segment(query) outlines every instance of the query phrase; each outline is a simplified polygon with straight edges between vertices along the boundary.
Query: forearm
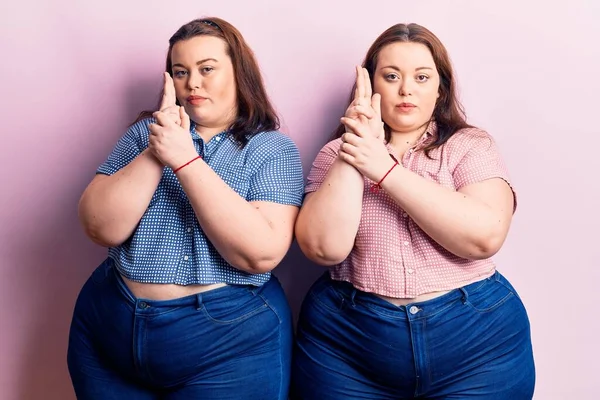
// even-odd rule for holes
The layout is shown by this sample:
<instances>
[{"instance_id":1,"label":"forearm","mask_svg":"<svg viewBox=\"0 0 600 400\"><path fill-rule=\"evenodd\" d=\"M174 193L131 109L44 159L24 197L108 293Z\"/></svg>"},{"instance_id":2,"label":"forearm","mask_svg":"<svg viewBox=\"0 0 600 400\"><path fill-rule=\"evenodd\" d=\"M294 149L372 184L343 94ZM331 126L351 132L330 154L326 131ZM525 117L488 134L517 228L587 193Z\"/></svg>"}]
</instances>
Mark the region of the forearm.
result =
<instances>
[{"instance_id":1,"label":"forearm","mask_svg":"<svg viewBox=\"0 0 600 400\"><path fill-rule=\"evenodd\" d=\"M119 245L130 237L146 210L162 176L163 168L162 164L146 150L129 164L111 176L99 176L86 188L79 202L79 217L86 233L95 243L108 247Z\"/></svg>"},{"instance_id":2,"label":"forearm","mask_svg":"<svg viewBox=\"0 0 600 400\"><path fill-rule=\"evenodd\" d=\"M250 203L240 196L223 181L203 160L199 159L177 173L178 178L193 208L200 225L208 238L223 258L234 267L250 273L263 273L271 270L278 265L289 248L292 240L293 232L286 233L283 237L274 230L270 222L255 205Z\"/></svg>"},{"instance_id":3,"label":"forearm","mask_svg":"<svg viewBox=\"0 0 600 400\"><path fill-rule=\"evenodd\" d=\"M504 239L503 228L505 221L501 221L501 216L483 202L460 192L454 191L426 179L398 165L387 177L382 184L382 187L425 233L447 250L456 255L468 259L475 259L488 258L496 252Z\"/></svg>"},{"instance_id":4,"label":"forearm","mask_svg":"<svg viewBox=\"0 0 600 400\"><path fill-rule=\"evenodd\" d=\"M313 261L319 264L328 266L338 264L346 258L353 248L361 217L364 180L361 174L352 166L338 158L332 165L324 181L316 192L311 193L304 203L296 223L296 239L304 254Z\"/></svg>"}]
</instances>

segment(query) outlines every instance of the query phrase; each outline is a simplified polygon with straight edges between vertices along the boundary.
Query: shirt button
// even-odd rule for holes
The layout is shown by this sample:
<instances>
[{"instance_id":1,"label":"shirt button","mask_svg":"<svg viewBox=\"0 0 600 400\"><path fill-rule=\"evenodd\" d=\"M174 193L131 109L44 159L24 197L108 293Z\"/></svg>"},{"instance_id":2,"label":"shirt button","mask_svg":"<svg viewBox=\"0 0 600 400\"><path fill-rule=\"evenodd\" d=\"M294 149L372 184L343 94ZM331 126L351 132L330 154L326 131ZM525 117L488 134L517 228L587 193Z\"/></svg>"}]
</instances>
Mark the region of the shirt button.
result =
<instances>
[{"instance_id":1,"label":"shirt button","mask_svg":"<svg viewBox=\"0 0 600 400\"><path fill-rule=\"evenodd\" d=\"M220 141L222 139L220 138L222 137L219 136L215 137L216 142L217 141Z\"/></svg>"},{"instance_id":2,"label":"shirt button","mask_svg":"<svg viewBox=\"0 0 600 400\"><path fill-rule=\"evenodd\" d=\"M192 231L192 228L187 228L187 231L188 233Z\"/></svg>"},{"instance_id":3,"label":"shirt button","mask_svg":"<svg viewBox=\"0 0 600 400\"><path fill-rule=\"evenodd\" d=\"M404 245L407 246L409 245L409 242L408 241L404 241Z\"/></svg>"},{"instance_id":4,"label":"shirt button","mask_svg":"<svg viewBox=\"0 0 600 400\"><path fill-rule=\"evenodd\" d=\"M408 215L405 211L402 215L403 217L407 217Z\"/></svg>"},{"instance_id":5,"label":"shirt button","mask_svg":"<svg viewBox=\"0 0 600 400\"><path fill-rule=\"evenodd\" d=\"M188 257L187 255L183 257L186 262L189 258L189 255Z\"/></svg>"},{"instance_id":6,"label":"shirt button","mask_svg":"<svg viewBox=\"0 0 600 400\"><path fill-rule=\"evenodd\" d=\"M409 150L409 153L413 153L414 151L413 147L412 149L411 147Z\"/></svg>"},{"instance_id":7,"label":"shirt button","mask_svg":"<svg viewBox=\"0 0 600 400\"><path fill-rule=\"evenodd\" d=\"M419 312L419 308L416 306L411 306L409 310L410 313L414 315L415 314Z\"/></svg>"},{"instance_id":8,"label":"shirt button","mask_svg":"<svg viewBox=\"0 0 600 400\"><path fill-rule=\"evenodd\" d=\"M411 274L415 271L413 269L409 269L406 271L410 274Z\"/></svg>"}]
</instances>

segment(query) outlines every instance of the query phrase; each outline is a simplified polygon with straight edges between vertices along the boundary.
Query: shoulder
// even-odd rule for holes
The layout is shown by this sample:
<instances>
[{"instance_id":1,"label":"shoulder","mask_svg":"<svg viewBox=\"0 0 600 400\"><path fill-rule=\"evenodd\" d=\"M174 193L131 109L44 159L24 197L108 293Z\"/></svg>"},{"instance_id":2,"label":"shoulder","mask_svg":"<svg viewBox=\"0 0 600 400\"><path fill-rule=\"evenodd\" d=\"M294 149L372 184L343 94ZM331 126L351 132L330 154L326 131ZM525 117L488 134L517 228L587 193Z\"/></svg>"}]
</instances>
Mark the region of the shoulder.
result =
<instances>
[{"instance_id":1,"label":"shoulder","mask_svg":"<svg viewBox=\"0 0 600 400\"><path fill-rule=\"evenodd\" d=\"M459 130L448 139L446 146L450 151L460 153L466 153L473 150L489 148L495 146L495 141L491 134L489 134L486 130L475 127L471 127L465 128Z\"/></svg>"},{"instance_id":2,"label":"shoulder","mask_svg":"<svg viewBox=\"0 0 600 400\"><path fill-rule=\"evenodd\" d=\"M337 155L342 144L343 143L341 138L339 138L331 140L323 145L320 150L318 156L327 156L325 155L333 156L337 156Z\"/></svg>"},{"instance_id":3,"label":"shoulder","mask_svg":"<svg viewBox=\"0 0 600 400\"><path fill-rule=\"evenodd\" d=\"M149 133L149 125L157 121L153 118L144 118L130 125L127 130L125 135L134 137L139 139L143 139L148 137Z\"/></svg>"},{"instance_id":4,"label":"shoulder","mask_svg":"<svg viewBox=\"0 0 600 400\"><path fill-rule=\"evenodd\" d=\"M273 157L281 154L282 153L290 153L298 154L299 152L296 143L287 135L279 131L264 131L250 137L246 147L247 154L253 158L263 159Z\"/></svg>"}]
</instances>

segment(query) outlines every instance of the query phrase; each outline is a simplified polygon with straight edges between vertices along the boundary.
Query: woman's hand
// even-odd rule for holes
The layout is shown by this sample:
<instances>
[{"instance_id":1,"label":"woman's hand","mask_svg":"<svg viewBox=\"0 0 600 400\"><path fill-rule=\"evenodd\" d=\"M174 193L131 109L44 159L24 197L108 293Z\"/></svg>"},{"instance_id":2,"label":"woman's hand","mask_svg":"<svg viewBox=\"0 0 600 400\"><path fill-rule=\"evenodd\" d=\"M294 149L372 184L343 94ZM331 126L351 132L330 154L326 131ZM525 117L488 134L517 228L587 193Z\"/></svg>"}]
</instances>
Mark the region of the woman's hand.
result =
<instances>
[{"instance_id":1,"label":"woman's hand","mask_svg":"<svg viewBox=\"0 0 600 400\"><path fill-rule=\"evenodd\" d=\"M158 123L149 125L150 132L149 139L149 149L154 156L164 165L174 170L180 166L198 156L190 131L190 119L183 107L179 107L178 111L181 122L181 126L174 121L171 115L161 111L157 111L153 115L156 119Z\"/></svg>"},{"instance_id":2,"label":"woman's hand","mask_svg":"<svg viewBox=\"0 0 600 400\"><path fill-rule=\"evenodd\" d=\"M346 126L349 131L345 132L342 136L342 143L339 153L340 158L357 169L361 174L376 183L380 181L396 162L390 155L386 146L380 135L372 129L379 129L376 121L381 121L380 102L380 96L375 94L372 99L372 106L370 112L373 118L369 118L364 114L359 112L356 119L350 118L346 116L341 118L341 122Z\"/></svg>"},{"instance_id":3,"label":"woman's hand","mask_svg":"<svg viewBox=\"0 0 600 400\"><path fill-rule=\"evenodd\" d=\"M169 116L170 119L177 125L181 125L181 119L180 114L179 107L176 103L176 93L173 80L169 73L165 72L164 75L164 85L162 97L160 106L158 110Z\"/></svg>"},{"instance_id":4,"label":"woman's hand","mask_svg":"<svg viewBox=\"0 0 600 400\"><path fill-rule=\"evenodd\" d=\"M355 88L354 99L347 109L344 116L354 120L358 120L367 121L373 134L379 139L384 140L385 136L384 129L384 125L380 115L375 114L375 106L379 107L381 98L379 94L373 94L368 71L364 68L357 66L356 71L357 75ZM352 132L350 127L346 124L346 132Z\"/></svg>"}]
</instances>

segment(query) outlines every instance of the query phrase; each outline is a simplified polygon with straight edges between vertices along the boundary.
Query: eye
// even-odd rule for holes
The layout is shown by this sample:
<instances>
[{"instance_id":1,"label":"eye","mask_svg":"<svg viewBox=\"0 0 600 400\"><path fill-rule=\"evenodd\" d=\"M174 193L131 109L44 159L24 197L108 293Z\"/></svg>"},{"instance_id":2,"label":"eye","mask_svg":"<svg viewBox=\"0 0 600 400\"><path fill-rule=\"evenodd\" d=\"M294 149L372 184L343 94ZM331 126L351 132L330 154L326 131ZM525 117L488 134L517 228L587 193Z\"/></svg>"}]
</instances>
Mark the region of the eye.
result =
<instances>
[{"instance_id":1,"label":"eye","mask_svg":"<svg viewBox=\"0 0 600 400\"><path fill-rule=\"evenodd\" d=\"M391 74L387 74L385 77L386 80L391 81L398 80L399 78L399 76L398 75L394 73L389 73Z\"/></svg>"},{"instance_id":2,"label":"eye","mask_svg":"<svg viewBox=\"0 0 600 400\"><path fill-rule=\"evenodd\" d=\"M173 75L177 78L180 78L186 75L187 73L187 71L179 70L178 71L174 71Z\"/></svg>"},{"instance_id":3,"label":"eye","mask_svg":"<svg viewBox=\"0 0 600 400\"><path fill-rule=\"evenodd\" d=\"M425 82L430 78L427 75L421 74L417 76L417 81L420 82Z\"/></svg>"},{"instance_id":4,"label":"eye","mask_svg":"<svg viewBox=\"0 0 600 400\"><path fill-rule=\"evenodd\" d=\"M206 67L202 67L201 70L201 71L203 74L207 74L211 73L214 69L213 67L207 66Z\"/></svg>"}]
</instances>

